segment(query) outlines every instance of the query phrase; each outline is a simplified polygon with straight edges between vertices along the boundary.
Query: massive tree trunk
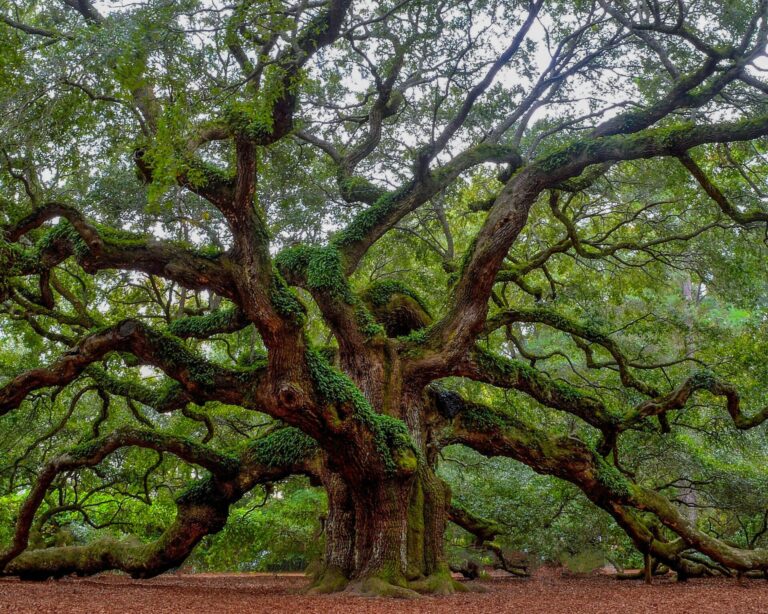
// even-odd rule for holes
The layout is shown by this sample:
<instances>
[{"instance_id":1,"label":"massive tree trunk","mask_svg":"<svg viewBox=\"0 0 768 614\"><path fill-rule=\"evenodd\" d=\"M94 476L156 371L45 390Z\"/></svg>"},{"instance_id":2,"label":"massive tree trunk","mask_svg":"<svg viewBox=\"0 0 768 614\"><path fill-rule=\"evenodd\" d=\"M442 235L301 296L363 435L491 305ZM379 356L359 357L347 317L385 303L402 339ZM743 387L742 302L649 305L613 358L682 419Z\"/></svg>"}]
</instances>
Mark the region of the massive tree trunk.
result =
<instances>
[{"instance_id":1,"label":"massive tree trunk","mask_svg":"<svg viewBox=\"0 0 768 614\"><path fill-rule=\"evenodd\" d=\"M443 538L450 495L447 487L424 461L413 477L371 481L349 488L338 475L326 476L325 483L329 499L325 551L322 562L314 572L315 579L312 588L315 592L331 592L347 588L365 594L411 597L414 592L451 593L460 585L452 580L444 557Z\"/></svg>"},{"instance_id":2,"label":"massive tree trunk","mask_svg":"<svg viewBox=\"0 0 768 614\"><path fill-rule=\"evenodd\" d=\"M405 475L374 476L337 473L326 468L322 480L327 492L329 509L325 527L325 552L320 565L313 569L314 581L311 589L316 592L332 592L346 588L359 593L407 597L419 592L447 594L463 586L452 580L444 555L443 540L450 497L448 486L435 474L435 456L425 421L426 412L421 391L403 390L401 375L397 371L397 365L385 360L386 367L367 372L365 380L356 382L369 398L386 399L383 413L394 414L407 424L412 438L419 450L415 470ZM371 380L371 372L387 374L385 383ZM331 457L326 465L334 464Z\"/></svg>"}]
</instances>

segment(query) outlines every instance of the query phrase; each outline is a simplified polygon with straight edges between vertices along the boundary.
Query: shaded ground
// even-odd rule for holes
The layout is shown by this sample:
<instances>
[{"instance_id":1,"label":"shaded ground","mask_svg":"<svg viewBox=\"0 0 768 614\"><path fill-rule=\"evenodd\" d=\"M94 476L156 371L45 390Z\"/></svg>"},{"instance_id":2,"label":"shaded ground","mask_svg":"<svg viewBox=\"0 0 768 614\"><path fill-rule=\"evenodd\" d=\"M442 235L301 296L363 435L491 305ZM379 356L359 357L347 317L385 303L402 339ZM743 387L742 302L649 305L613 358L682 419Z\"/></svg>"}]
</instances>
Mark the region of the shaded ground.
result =
<instances>
[{"instance_id":1,"label":"shaded ground","mask_svg":"<svg viewBox=\"0 0 768 614\"><path fill-rule=\"evenodd\" d=\"M683 613L768 613L768 583L764 580L747 580L742 587L733 580L693 580L683 585L667 579L657 579L651 587L632 581L618 581L605 575L577 578L562 577L559 572L543 569L533 579L497 578L475 583L486 586L489 592L459 594L448 597L424 597L415 601L398 601L337 595L329 596L307 596L300 592L307 582L301 575L227 574L165 575L151 580L135 581L123 576L107 574L87 579L70 578L39 583L23 582L13 579L0 579L0 612L45 614L54 613L209 613L213 614L302 613L334 614L343 612L400 614L409 613L438 613L443 614L524 612L528 614L603 614L661 612L666 614Z\"/></svg>"}]
</instances>

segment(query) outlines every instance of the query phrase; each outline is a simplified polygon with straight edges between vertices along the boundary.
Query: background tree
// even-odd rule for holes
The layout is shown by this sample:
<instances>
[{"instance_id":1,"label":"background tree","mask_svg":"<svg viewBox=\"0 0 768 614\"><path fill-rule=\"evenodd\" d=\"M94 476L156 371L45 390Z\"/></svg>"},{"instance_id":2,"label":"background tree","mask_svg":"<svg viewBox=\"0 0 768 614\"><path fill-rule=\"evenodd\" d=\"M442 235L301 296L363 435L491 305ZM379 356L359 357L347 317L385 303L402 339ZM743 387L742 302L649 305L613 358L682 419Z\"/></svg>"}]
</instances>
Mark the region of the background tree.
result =
<instances>
[{"instance_id":1,"label":"background tree","mask_svg":"<svg viewBox=\"0 0 768 614\"><path fill-rule=\"evenodd\" d=\"M493 532L465 507L452 505L449 486L435 471L446 446L462 445L487 456L504 456L571 483L613 518L645 556L687 575L766 570L768 551L757 547L766 527L759 493L728 516L745 526L742 533L681 512L676 493L702 490L693 503L727 505L734 483L745 489L764 478L761 436L768 410L742 411L764 388L761 308L766 297L762 232L768 85L763 81L768 13L766 1L547 1L355 3L347 0L219 4L194 1L98 4L68 0L13 3L2 12L3 236L0 246L3 308L3 485L9 499L20 502L0 570L27 578L119 569L144 578L181 564L202 538L225 527L230 509L257 487L302 474L327 492L324 550L313 588L400 596L457 589L448 572L443 536L449 518L489 539ZM47 540L45 527L74 514L90 527L116 527L153 497L164 502L152 540ZM698 300L686 302L679 288L689 278Z\"/></svg>"}]
</instances>

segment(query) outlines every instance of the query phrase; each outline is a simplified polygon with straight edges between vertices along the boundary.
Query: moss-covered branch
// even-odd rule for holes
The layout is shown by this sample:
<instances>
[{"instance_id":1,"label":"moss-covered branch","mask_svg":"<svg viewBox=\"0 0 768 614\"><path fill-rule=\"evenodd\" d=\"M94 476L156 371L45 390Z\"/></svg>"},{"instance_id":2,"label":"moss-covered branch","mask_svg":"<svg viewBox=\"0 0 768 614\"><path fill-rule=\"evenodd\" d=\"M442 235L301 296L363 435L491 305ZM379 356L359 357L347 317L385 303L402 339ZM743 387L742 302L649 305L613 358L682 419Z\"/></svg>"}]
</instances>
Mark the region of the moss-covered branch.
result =
<instances>
[{"instance_id":1,"label":"moss-covered branch","mask_svg":"<svg viewBox=\"0 0 768 614\"><path fill-rule=\"evenodd\" d=\"M236 332L245 328L251 323L240 308L235 308L215 310L205 315L184 317L173 321L168 327L168 332L180 338L192 338L205 339L216 334L223 334Z\"/></svg>"},{"instance_id":2,"label":"moss-covered branch","mask_svg":"<svg viewBox=\"0 0 768 614\"><path fill-rule=\"evenodd\" d=\"M65 354L48 366L27 371L17 376L0 388L0 415L17 407L32 390L53 386L63 386L71 382L90 366L111 352L119 351L132 353L144 363L158 367L180 384L192 400L215 400L241 404L249 384L256 385L259 379L259 369L240 372L221 367L202 358L185 347L180 340L170 335L156 331L136 320L126 320L120 323L87 336ZM143 391L135 389L130 391L143 396Z\"/></svg>"},{"instance_id":3,"label":"moss-covered branch","mask_svg":"<svg viewBox=\"0 0 768 614\"><path fill-rule=\"evenodd\" d=\"M194 251L182 246L129 232L96 225L89 222L73 207L56 202L43 205L25 218L5 229L5 238L0 238L0 263L4 277L39 275L73 256L86 272L93 273L100 270L113 269L139 271L173 280L185 287L193 289L208 289L228 298L237 300L232 270L235 265L223 254L208 254ZM55 217L65 218L58 225L44 233L33 247L25 247L15 241Z\"/></svg>"},{"instance_id":4,"label":"moss-covered branch","mask_svg":"<svg viewBox=\"0 0 768 614\"><path fill-rule=\"evenodd\" d=\"M608 407L600 400L567 383L555 380L524 362L503 357L476 346L465 362L458 368L457 373L498 387L515 389L525 393L543 405L576 415L587 423L604 432L610 432L620 427L622 414Z\"/></svg>"},{"instance_id":5,"label":"moss-covered branch","mask_svg":"<svg viewBox=\"0 0 768 614\"><path fill-rule=\"evenodd\" d=\"M683 552L688 548L693 548L728 568L744 571L768 569L768 551L743 549L732 546L697 529L663 496L630 480L593 448L573 437L554 437L497 409L464 400L457 393L432 391L436 404L450 400L451 413L441 412L447 422L441 437L443 444L462 443L487 456L508 456L524 463L540 473L556 476L577 485L590 500L612 514L643 552L650 552L665 563L690 575L697 573L697 566L684 559ZM663 525L675 533L679 539L666 542L655 527L639 517L639 512L650 512Z\"/></svg>"},{"instance_id":6,"label":"moss-covered branch","mask_svg":"<svg viewBox=\"0 0 768 614\"><path fill-rule=\"evenodd\" d=\"M172 453L187 462L199 465L222 479L232 478L239 471L240 465L236 458L227 456L207 447L179 437L153 431L121 428L104 437L89 441L73 449L50 462L40 471L34 486L22 506L18 516L12 544L0 556L0 570L2 570L26 548L32 523L48 489L55 478L63 472L96 465L118 449L130 446L147 448L159 451Z\"/></svg>"},{"instance_id":7,"label":"moss-covered branch","mask_svg":"<svg viewBox=\"0 0 768 614\"><path fill-rule=\"evenodd\" d=\"M0 554L0 573L38 579L63 576L68 574L89 575L112 569L124 571L135 577L151 577L181 564L204 536L219 531L225 524L230 506L257 484L282 479L296 472L316 476L319 470L318 448L310 438L295 429L283 428L256 440L238 458L219 453L207 446L179 437L147 430L120 429L102 438L90 441L73 449L46 465L20 510L12 544ZM210 471L213 475L198 482L178 496L176 518L157 540L148 544L142 544L130 539L122 541L106 538L84 546L57 547L38 550L26 550L35 515L55 477L63 472L96 465L114 451L128 446L141 447L174 454L186 462L198 465Z\"/></svg>"},{"instance_id":8,"label":"moss-covered branch","mask_svg":"<svg viewBox=\"0 0 768 614\"><path fill-rule=\"evenodd\" d=\"M706 371L701 371L686 380L672 392L654 399L650 399L638 405L629 411L623 422L623 428L627 428L648 416L660 416L670 411L684 408L692 396L699 391L706 391L716 396L725 398L727 410L737 428L743 430L747 430L763 424L768 418L768 406L762 408L751 415L745 415L741 408L741 400L737 389L731 384L717 377L713 373Z\"/></svg>"}]
</instances>

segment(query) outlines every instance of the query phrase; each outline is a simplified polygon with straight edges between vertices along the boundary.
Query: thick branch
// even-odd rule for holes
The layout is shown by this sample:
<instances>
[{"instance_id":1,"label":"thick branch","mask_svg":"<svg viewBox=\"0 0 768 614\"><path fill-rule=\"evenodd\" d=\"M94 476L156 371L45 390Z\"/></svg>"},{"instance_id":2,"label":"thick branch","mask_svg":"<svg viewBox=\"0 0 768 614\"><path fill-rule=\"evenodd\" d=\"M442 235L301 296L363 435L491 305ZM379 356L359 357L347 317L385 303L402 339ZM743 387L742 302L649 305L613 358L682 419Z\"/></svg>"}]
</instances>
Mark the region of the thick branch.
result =
<instances>
[{"instance_id":1,"label":"thick branch","mask_svg":"<svg viewBox=\"0 0 768 614\"><path fill-rule=\"evenodd\" d=\"M143 363L157 366L182 385L187 393L195 400L218 400L235 403L242 402L244 383L243 374L225 369L207 361L192 353L171 336L154 331L138 321L127 320L105 330L87 336L50 366L31 370L20 374L0 388L0 416L17 407L30 392L40 388L52 386L63 386L73 381L88 367L113 351L129 352L140 358ZM253 376L255 382L257 377L254 371Z\"/></svg>"}]
</instances>

